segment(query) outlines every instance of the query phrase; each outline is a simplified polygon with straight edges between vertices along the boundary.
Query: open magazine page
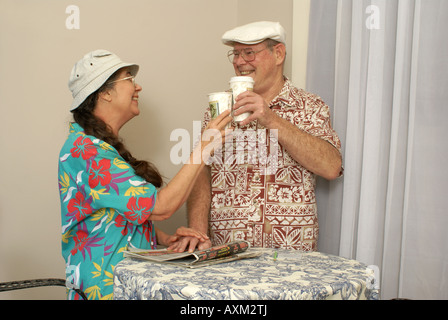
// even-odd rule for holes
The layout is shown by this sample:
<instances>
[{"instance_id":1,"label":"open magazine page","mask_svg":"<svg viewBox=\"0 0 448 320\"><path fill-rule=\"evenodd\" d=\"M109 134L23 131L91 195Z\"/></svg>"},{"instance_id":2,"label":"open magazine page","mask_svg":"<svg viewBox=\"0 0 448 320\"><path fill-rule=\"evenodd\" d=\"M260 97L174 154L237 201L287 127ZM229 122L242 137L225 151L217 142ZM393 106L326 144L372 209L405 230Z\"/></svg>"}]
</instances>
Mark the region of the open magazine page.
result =
<instances>
[{"instance_id":1,"label":"open magazine page","mask_svg":"<svg viewBox=\"0 0 448 320\"><path fill-rule=\"evenodd\" d=\"M192 253L187 252L177 253L165 249L159 250L137 250L125 252L125 256L161 263L167 263L190 268L237 260L239 259L255 257L261 254L258 252L248 252L249 247L249 243L245 241L239 241L216 246L215 246L205 250L198 250Z\"/></svg>"}]
</instances>

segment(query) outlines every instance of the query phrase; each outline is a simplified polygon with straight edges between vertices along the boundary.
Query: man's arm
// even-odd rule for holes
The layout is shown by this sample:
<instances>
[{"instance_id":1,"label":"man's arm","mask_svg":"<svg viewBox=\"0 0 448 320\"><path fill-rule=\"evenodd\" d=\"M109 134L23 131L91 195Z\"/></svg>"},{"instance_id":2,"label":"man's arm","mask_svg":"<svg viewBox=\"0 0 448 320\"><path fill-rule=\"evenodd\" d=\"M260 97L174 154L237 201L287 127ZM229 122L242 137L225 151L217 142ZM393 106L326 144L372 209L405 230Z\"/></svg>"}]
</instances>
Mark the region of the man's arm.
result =
<instances>
[{"instance_id":1,"label":"man's arm","mask_svg":"<svg viewBox=\"0 0 448 320\"><path fill-rule=\"evenodd\" d=\"M211 176L209 167L205 166L199 174L187 201L187 215L189 227L199 231L207 235L208 229L209 214L211 202ZM199 243L198 239L194 237L184 237L168 248L169 249L178 252L182 252L186 249L191 252L194 251L197 245L197 249L205 249L211 247L211 241L207 240Z\"/></svg>"},{"instance_id":2,"label":"man's arm","mask_svg":"<svg viewBox=\"0 0 448 320\"><path fill-rule=\"evenodd\" d=\"M271 122L267 128L278 129L278 141L288 152L291 156L295 160L308 170L328 180L332 180L340 176L342 161L339 151L327 141L311 135L301 130L286 120L278 116L271 111L273 114Z\"/></svg>"},{"instance_id":3,"label":"man's arm","mask_svg":"<svg viewBox=\"0 0 448 320\"><path fill-rule=\"evenodd\" d=\"M206 234L208 233L208 224L209 214L211 202L211 175L209 166L205 166L201 171L193 187L193 189L187 201L187 207L188 223L189 227L193 228Z\"/></svg>"},{"instance_id":4,"label":"man's arm","mask_svg":"<svg viewBox=\"0 0 448 320\"><path fill-rule=\"evenodd\" d=\"M269 129L276 129L278 133L278 141L298 163L310 171L329 180L339 177L342 165L342 158L340 152L332 145L327 141L311 135L301 130L288 121L280 117L270 109L266 101L259 95L253 92L248 91L238 95L238 102L234 105L237 109L241 107L237 114L251 111L252 115L239 124L243 126L252 121L257 119L261 125Z\"/></svg>"}]
</instances>

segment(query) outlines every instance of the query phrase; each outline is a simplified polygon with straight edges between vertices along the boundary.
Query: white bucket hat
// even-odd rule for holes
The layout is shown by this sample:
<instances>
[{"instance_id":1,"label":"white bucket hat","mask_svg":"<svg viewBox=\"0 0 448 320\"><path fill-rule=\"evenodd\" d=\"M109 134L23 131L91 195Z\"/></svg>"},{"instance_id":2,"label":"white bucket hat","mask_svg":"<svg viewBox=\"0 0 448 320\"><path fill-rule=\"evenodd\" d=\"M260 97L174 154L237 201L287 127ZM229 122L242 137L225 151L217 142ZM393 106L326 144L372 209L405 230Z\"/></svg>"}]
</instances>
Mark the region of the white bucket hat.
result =
<instances>
[{"instance_id":1,"label":"white bucket hat","mask_svg":"<svg viewBox=\"0 0 448 320\"><path fill-rule=\"evenodd\" d=\"M226 32L222 37L223 43L232 47L235 43L239 43L251 45L257 44L267 39L275 40L282 43L286 45L286 34L284 29L279 22L263 21L259 21L240 26Z\"/></svg>"},{"instance_id":2,"label":"white bucket hat","mask_svg":"<svg viewBox=\"0 0 448 320\"><path fill-rule=\"evenodd\" d=\"M131 75L135 76L138 72L139 68L137 64L123 62L118 56L106 50L100 50L91 51L75 64L71 72L68 84L70 91L72 92L73 100L70 111L75 109L92 93L99 89L114 72L124 67L129 67Z\"/></svg>"}]
</instances>

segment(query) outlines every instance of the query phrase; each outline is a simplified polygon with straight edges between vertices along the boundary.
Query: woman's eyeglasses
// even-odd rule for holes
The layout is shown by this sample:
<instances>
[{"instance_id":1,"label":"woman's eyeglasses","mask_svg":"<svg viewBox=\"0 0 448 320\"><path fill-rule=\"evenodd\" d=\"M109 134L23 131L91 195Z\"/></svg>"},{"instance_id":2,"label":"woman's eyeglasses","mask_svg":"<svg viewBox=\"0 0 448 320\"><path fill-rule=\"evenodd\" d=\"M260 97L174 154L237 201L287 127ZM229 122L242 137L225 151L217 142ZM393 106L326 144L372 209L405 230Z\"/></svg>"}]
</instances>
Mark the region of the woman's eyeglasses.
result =
<instances>
[{"instance_id":1,"label":"woman's eyeglasses","mask_svg":"<svg viewBox=\"0 0 448 320\"><path fill-rule=\"evenodd\" d=\"M135 76L130 76L128 77L127 77L113 81L109 82L109 84L110 84L121 81L126 80L131 80L135 88L136 83L135 82Z\"/></svg>"}]
</instances>

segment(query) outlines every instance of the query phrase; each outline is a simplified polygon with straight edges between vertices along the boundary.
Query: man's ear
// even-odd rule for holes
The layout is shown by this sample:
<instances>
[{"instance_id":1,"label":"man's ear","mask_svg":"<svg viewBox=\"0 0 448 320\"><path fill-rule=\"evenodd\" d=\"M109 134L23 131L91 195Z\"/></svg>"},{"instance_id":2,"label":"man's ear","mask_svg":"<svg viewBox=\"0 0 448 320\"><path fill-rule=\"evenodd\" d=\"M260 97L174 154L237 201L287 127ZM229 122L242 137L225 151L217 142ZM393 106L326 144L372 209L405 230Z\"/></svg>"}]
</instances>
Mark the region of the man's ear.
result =
<instances>
[{"instance_id":1,"label":"man's ear","mask_svg":"<svg viewBox=\"0 0 448 320\"><path fill-rule=\"evenodd\" d=\"M277 62L278 65L282 64L284 61L286 57L286 48L284 44L282 43L280 43L275 46L274 47L274 52Z\"/></svg>"}]
</instances>

